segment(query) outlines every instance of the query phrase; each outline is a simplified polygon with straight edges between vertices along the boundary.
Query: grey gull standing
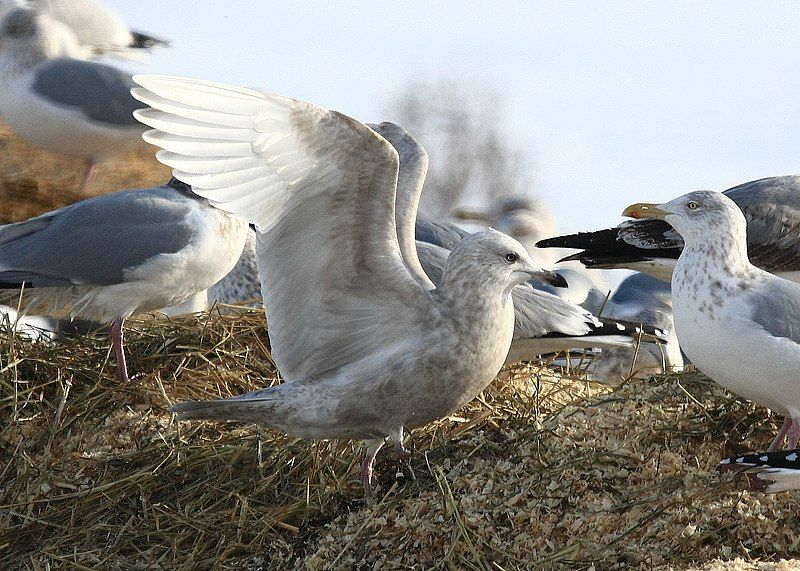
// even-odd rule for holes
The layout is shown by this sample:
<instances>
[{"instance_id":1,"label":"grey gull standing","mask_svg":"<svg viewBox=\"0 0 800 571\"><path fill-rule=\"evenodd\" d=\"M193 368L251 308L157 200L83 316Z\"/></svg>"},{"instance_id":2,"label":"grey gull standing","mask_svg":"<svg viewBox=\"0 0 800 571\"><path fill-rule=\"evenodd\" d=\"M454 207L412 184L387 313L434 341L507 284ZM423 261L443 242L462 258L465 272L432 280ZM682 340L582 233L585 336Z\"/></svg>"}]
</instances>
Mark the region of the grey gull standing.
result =
<instances>
[{"instance_id":1,"label":"grey gull standing","mask_svg":"<svg viewBox=\"0 0 800 571\"><path fill-rule=\"evenodd\" d=\"M258 261L273 356L284 382L274 387L223 400L178 404L172 410L182 419L228 419L260 423L306 439L344 438L368 441L361 479L369 496L374 459L388 436L402 455L404 431L436 420L468 403L490 383L503 364L513 335L514 317L511 289L533 277L548 277L518 242L492 229L463 239L451 253L438 287L433 288L418 264L413 242L417 195L412 211L395 215L399 157L392 145L369 127L345 115L308 103L238 87L175 77L135 76L141 87L133 95L155 108L136 113L141 120L155 128L144 137L164 149L157 155L181 179L219 208L236 213L256 224Z\"/></svg>"},{"instance_id":2,"label":"grey gull standing","mask_svg":"<svg viewBox=\"0 0 800 571\"><path fill-rule=\"evenodd\" d=\"M777 450L788 437L789 448L796 448L800 437L800 284L773 275L751 264L748 258L747 223L741 209L724 194L708 191L695 191L663 204L633 204L624 211L624 216L665 220L682 236L684 245L672 275L672 290L675 327L681 348L698 368L712 379L739 395L768 407L785 417L783 425L768 449Z\"/></svg>"},{"instance_id":3,"label":"grey gull standing","mask_svg":"<svg viewBox=\"0 0 800 571\"><path fill-rule=\"evenodd\" d=\"M128 381L122 334L124 321L130 316L179 304L213 285L229 272L240 256L249 229L246 222L213 207L178 180L165 186L116 192L87 199L22 222L0 226L0 287L11 300L17 299L19 288L24 288L26 311L51 316L72 318L76 316L111 325L111 334L119 380Z\"/></svg>"},{"instance_id":4,"label":"grey gull standing","mask_svg":"<svg viewBox=\"0 0 800 571\"><path fill-rule=\"evenodd\" d=\"M142 105L130 96L131 75L107 64L66 57L62 48L48 41L47 29L54 24L48 17L28 8L16 8L0 22L0 117L27 141L45 150L83 159L86 165L81 189L85 191L97 163L129 151L141 143L142 127L131 113Z\"/></svg>"}]
</instances>

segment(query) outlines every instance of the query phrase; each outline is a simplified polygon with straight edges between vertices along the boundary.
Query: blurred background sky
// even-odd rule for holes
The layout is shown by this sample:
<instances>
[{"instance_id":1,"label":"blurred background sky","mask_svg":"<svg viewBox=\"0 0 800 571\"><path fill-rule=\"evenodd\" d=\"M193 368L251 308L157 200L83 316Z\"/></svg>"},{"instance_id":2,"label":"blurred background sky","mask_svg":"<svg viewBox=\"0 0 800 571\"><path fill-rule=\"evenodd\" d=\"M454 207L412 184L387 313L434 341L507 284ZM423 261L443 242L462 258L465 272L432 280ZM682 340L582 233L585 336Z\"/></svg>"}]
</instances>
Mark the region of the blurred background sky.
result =
<instances>
[{"instance_id":1,"label":"blurred background sky","mask_svg":"<svg viewBox=\"0 0 800 571\"><path fill-rule=\"evenodd\" d=\"M752 179L799 172L800 134L800 3L794 2L468 2L282 2L246 0L219 2L166 2L162 0L107 0L131 26L172 40L172 48L157 51L147 65L126 66L135 71L186 75L258 88L322 104L368 122L397 119L388 113L395 98L413 81L454 81L499 95L501 130L530 163L533 191L548 202L556 214L561 232L600 228L619 223L621 210L631 202L665 200L698 188L721 190Z\"/></svg>"}]
</instances>

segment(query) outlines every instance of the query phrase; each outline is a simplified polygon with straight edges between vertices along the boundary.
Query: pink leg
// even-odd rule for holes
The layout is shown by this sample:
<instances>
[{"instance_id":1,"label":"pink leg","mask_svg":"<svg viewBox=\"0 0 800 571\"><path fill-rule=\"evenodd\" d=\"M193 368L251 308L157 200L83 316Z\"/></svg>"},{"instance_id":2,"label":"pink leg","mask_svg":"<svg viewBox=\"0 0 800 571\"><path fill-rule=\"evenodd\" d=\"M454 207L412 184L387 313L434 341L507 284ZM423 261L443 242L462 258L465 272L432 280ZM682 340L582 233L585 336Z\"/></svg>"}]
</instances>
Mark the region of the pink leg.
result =
<instances>
[{"instance_id":1,"label":"pink leg","mask_svg":"<svg viewBox=\"0 0 800 571\"><path fill-rule=\"evenodd\" d=\"M93 175L96 171L96 164L91 160L86 161L86 167L84 173L83 180L79 192L80 195L88 195L89 182Z\"/></svg>"},{"instance_id":2,"label":"pink leg","mask_svg":"<svg viewBox=\"0 0 800 571\"><path fill-rule=\"evenodd\" d=\"M787 448L791 450L797 448L798 444L800 440L800 422L792 420L791 423L791 428L788 433L788 444Z\"/></svg>"},{"instance_id":3,"label":"pink leg","mask_svg":"<svg viewBox=\"0 0 800 571\"><path fill-rule=\"evenodd\" d=\"M778 433L768 448L768 452L776 451L780 448L793 425L792 418L788 416L784 418L784 421ZM794 448L795 446L790 446L790 448Z\"/></svg>"},{"instance_id":4,"label":"pink leg","mask_svg":"<svg viewBox=\"0 0 800 571\"><path fill-rule=\"evenodd\" d=\"M368 500L372 497L372 492L373 492L371 483L375 458L376 458L378 451L384 446L384 439L367 441L367 448L364 460L362 464L362 483L364 488L365 496Z\"/></svg>"},{"instance_id":5,"label":"pink leg","mask_svg":"<svg viewBox=\"0 0 800 571\"><path fill-rule=\"evenodd\" d=\"M401 426L398 431L389 434L392 439L395 452L398 458L401 463L408 463L412 452L403 446L404 434L404 430Z\"/></svg>"},{"instance_id":6,"label":"pink leg","mask_svg":"<svg viewBox=\"0 0 800 571\"><path fill-rule=\"evenodd\" d=\"M117 362L117 376L120 381L127 384L130 380L127 371L127 367L123 344L123 329L124 319L121 318L114 321L110 328L110 334L112 341L112 345Z\"/></svg>"}]
</instances>

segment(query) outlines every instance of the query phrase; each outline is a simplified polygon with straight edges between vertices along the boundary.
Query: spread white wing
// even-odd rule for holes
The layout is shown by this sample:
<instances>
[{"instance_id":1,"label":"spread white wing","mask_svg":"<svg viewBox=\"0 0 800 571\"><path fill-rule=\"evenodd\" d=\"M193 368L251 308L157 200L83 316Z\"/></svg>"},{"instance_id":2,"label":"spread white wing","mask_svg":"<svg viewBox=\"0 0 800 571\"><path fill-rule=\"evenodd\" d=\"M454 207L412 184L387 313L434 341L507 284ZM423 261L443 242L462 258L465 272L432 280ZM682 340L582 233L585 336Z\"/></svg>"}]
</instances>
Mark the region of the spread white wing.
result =
<instances>
[{"instance_id":1,"label":"spread white wing","mask_svg":"<svg viewBox=\"0 0 800 571\"><path fill-rule=\"evenodd\" d=\"M273 355L286 381L316 379L350 363L412 349L436 309L429 294L411 276L401 256L395 223L395 197L398 174L398 155L392 145L361 122L325 108L279 96L197 80L158 76L135 76L138 87L131 93L152 108L135 113L138 119L155 129L145 134L145 140L162 148L157 155L160 161L174 169L173 174L218 207L253 222L259 230L257 252Z\"/></svg>"}]
</instances>

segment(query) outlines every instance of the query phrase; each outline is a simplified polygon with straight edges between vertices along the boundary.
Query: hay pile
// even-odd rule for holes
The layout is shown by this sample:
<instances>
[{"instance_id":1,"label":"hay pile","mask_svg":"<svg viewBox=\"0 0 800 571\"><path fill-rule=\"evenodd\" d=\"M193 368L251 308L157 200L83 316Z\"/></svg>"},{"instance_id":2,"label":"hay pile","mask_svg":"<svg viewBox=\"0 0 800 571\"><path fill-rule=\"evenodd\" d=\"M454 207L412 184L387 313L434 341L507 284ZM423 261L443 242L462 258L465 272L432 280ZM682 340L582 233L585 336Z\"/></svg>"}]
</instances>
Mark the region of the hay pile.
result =
<instances>
[{"instance_id":1,"label":"hay pile","mask_svg":"<svg viewBox=\"0 0 800 571\"><path fill-rule=\"evenodd\" d=\"M798 497L790 492L773 496L751 495L712 471L728 439L758 448L767 445L776 427L764 410L728 395L702 376L689 374L632 382L614 391L532 365L508 371L464 411L411 435L414 458L402 477L391 451L379 454L377 503L367 507L361 499L357 444L304 442L262 428L225 423L175 423L165 409L177 400L224 397L262 386L277 378L268 350L263 313L255 309L230 317L218 313L176 321L136 320L129 331L130 370L139 377L130 387L117 383L106 337L100 335L52 347L4 337L0 351L0 417L4 418L0 441L0 568L219 568L430 567L497 569L568 567L578 569L625 567L685 568L719 559L772 560L800 555Z\"/></svg>"},{"instance_id":2,"label":"hay pile","mask_svg":"<svg viewBox=\"0 0 800 571\"><path fill-rule=\"evenodd\" d=\"M507 371L482 396L459 413L410 435L413 460L400 476L391 450L379 455L377 504L365 506L359 482L360 446L348 443L304 442L258 427L219 423L176 423L165 410L175 401L235 395L276 381L261 311L246 311L234 316L218 313L175 321L133 320L128 333L129 369L137 381L126 387L116 382L108 339L103 334L51 346L0 336L0 569L315 568L396 568L405 566L480 569L552 568L587 569L627 568L792 569L797 563L762 563L800 556L797 494L751 495L712 471L729 441L760 450L777 430L761 409L732 397L699 375L665 376L612 390L535 365ZM0 222L19 220L76 200L83 165L31 149L0 128ZM91 190L95 193L164 182L169 174L145 151L103 169Z\"/></svg>"}]
</instances>

